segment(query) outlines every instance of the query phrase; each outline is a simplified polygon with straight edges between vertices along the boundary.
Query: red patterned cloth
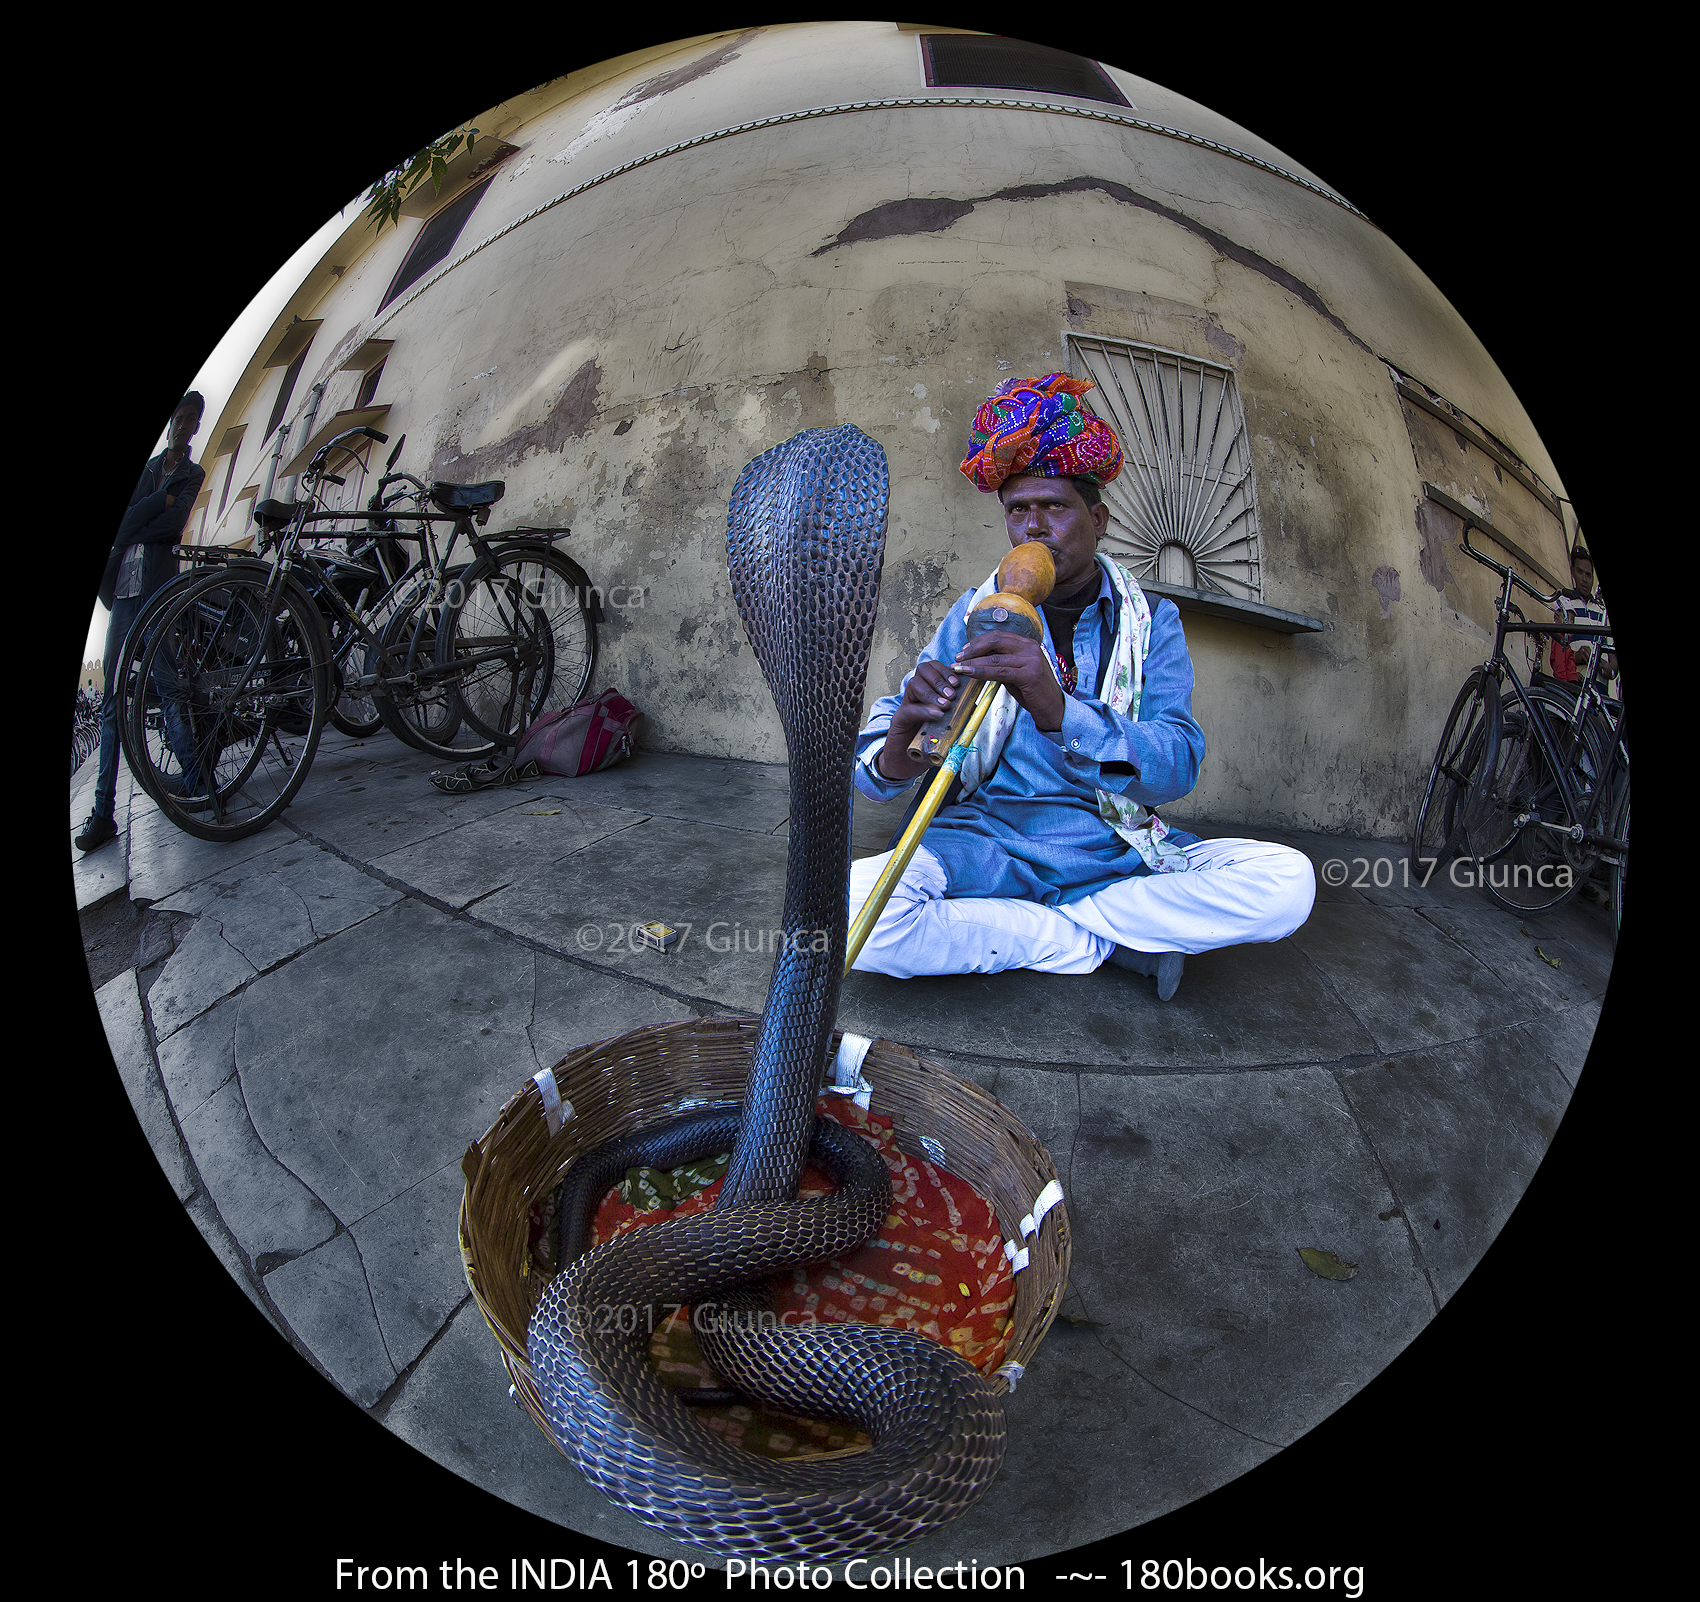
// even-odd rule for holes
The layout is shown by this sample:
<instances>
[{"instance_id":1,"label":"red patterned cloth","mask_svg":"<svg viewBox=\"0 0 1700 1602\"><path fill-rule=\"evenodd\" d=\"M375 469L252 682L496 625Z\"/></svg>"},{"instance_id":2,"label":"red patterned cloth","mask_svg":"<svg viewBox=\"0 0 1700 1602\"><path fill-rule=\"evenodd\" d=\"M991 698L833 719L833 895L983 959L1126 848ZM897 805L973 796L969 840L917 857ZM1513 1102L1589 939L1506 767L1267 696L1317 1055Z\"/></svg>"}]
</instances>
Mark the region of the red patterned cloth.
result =
<instances>
[{"instance_id":1,"label":"red patterned cloth","mask_svg":"<svg viewBox=\"0 0 1700 1602\"><path fill-rule=\"evenodd\" d=\"M1025 474L1091 478L1101 485L1115 479L1123 464L1123 449L1110 425L1079 404L1078 398L1096 387L1092 382L1054 373L1041 378L1010 380L979 406L971 429L970 448L959 469L984 492L996 491L1008 477Z\"/></svg>"},{"instance_id":2,"label":"red patterned cloth","mask_svg":"<svg viewBox=\"0 0 1700 1602\"><path fill-rule=\"evenodd\" d=\"M862 1321L912 1329L950 1346L989 1376L1001 1363L1011 1334L1015 1289L995 1209L970 1186L926 1161L909 1157L896 1146L890 1121L837 1096L820 1098L816 1111L858 1131L877 1146L890 1171L894 1205L879 1236L845 1256L774 1279L772 1304L785 1323ZM703 1421L747 1449L772 1457L806 1456L868 1444L853 1426L740 1406L695 1409ZM723 1177L677 1203L645 1211L622 1200L624 1186L613 1187L599 1206L591 1242L596 1245L647 1223L711 1209L723 1183ZM715 1386L718 1382L696 1347L687 1310L662 1324L651 1344L651 1356L668 1382L683 1386ZM829 1195L835 1186L812 1165L805 1168L799 1195Z\"/></svg>"}]
</instances>

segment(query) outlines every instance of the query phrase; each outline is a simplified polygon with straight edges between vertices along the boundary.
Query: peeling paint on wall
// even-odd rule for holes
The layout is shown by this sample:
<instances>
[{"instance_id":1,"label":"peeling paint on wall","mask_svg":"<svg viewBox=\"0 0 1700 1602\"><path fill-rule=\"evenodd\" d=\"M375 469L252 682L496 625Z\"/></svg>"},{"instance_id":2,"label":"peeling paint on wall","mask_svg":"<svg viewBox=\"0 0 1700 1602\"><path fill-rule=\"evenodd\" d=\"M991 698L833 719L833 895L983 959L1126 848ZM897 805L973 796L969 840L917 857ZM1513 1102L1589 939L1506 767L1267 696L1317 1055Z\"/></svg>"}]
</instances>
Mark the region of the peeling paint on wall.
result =
<instances>
[{"instance_id":1,"label":"peeling paint on wall","mask_svg":"<svg viewBox=\"0 0 1700 1602\"><path fill-rule=\"evenodd\" d=\"M1444 593L1446 585L1455 580L1449 566L1447 552L1448 545L1456 540L1459 531L1458 520L1425 498L1417 503L1416 520L1421 542L1419 568L1423 580L1439 593Z\"/></svg>"},{"instance_id":2,"label":"peeling paint on wall","mask_svg":"<svg viewBox=\"0 0 1700 1602\"><path fill-rule=\"evenodd\" d=\"M736 39L694 62L644 80L629 90L615 104L595 113L586 121L578 135L563 149L546 158L548 162L567 165L584 149L617 133L643 110L647 102L703 77L730 61L738 59L738 48L753 39L761 30L747 30Z\"/></svg>"},{"instance_id":3,"label":"peeling paint on wall","mask_svg":"<svg viewBox=\"0 0 1700 1602\"><path fill-rule=\"evenodd\" d=\"M1277 264L1178 211L1113 180L1084 176L1052 183L1015 185L967 200L933 199L905 199L874 207L851 219L832 240L810 253L815 258L842 246L888 237L945 230L981 204L994 201L1025 201L1096 190L1116 201L1158 215L1205 240L1219 254L1270 279L1331 324L1361 350L1370 354L1370 347L1347 328L1314 290Z\"/></svg>"},{"instance_id":4,"label":"peeling paint on wall","mask_svg":"<svg viewBox=\"0 0 1700 1602\"><path fill-rule=\"evenodd\" d=\"M1370 581L1372 587L1380 598L1381 616L1384 620L1391 617L1392 605L1401 598L1401 582L1398 570L1384 563L1375 569Z\"/></svg>"},{"instance_id":5,"label":"peeling paint on wall","mask_svg":"<svg viewBox=\"0 0 1700 1602\"><path fill-rule=\"evenodd\" d=\"M524 427L498 441L461 455L459 427L440 441L432 457L431 474L438 477L453 476L457 482L474 482L519 459L531 448L558 455L568 440L582 438L597 420L596 396L604 377L595 357L583 362L565 386L547 416L539 423Z\"/></svg>"},{"instance_id":6,"label":"peeling paint on wall","mask_svg":"<svg viewBox=\"0 0 1700 1602\"><path fill-rule=\"evenodd\" d=\"M725 64L737 59L741 49L755 39L764 29L746 29L736 37L695 61L644 80L635 86L622 97L620 104L637 104L681 88L706 76Z\"/></svg>"},{"instance_id":7,"label":"peeling paint on wall","mask_svg":"<svg viewBox=\"0 0 1700 1602\"><path fill-rule=\"evenodd\" d=\"M811 352L805 368L780 375L760 387L769 416L784 417L788 402L796 407L795 421L786 421L780 432L785 435L807 428L832 427L838 423L836 394L825 357L818 352Z\"/></svg>"}]
</instances>

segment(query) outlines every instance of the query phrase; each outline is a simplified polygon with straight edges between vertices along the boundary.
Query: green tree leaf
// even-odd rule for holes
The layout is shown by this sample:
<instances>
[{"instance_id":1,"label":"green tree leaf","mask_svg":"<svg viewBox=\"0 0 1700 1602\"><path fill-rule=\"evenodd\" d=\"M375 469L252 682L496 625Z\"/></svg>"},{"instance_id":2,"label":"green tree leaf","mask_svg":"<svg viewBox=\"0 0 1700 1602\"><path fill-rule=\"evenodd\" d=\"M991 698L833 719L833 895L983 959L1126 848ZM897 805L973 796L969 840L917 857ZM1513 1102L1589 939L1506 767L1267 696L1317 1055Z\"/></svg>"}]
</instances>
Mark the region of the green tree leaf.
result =
<instances>
[{"instance_id":1,"label":"green tree leaf","mask_svg":"<svg viewBox=\"0 0 1700 1602\"><path fill-rule=\"evenodd\" d=\"M1332 1280L1348 1280L1357 1274L1358 1264L1345 1262L1335 1253L1314 1248L1297 1248L1298 1252L1306 1266L1320 1277Z\"/></svg>"}]
</instances>

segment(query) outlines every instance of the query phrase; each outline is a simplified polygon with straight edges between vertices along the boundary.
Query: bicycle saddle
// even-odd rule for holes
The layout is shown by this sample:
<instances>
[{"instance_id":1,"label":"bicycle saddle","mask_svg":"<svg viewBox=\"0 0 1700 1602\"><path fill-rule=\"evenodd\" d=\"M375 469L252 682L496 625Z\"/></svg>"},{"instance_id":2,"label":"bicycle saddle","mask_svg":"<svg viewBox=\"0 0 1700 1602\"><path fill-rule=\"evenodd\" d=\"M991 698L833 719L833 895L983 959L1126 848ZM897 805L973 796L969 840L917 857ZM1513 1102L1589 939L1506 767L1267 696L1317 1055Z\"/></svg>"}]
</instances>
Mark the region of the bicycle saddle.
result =
<instances>
[{"instance_id":1,"label":"bicycle saddle","mask_svg":"<svg viewBox=\"0 0 1700 1602\"><path fill-rule=\"evenodd\" d=\"M298 503L285 503L270 498L257 503L254 509L254 519L263 529L274 530L286 526L294 517L298 508Z\"/></svg>"},{"instance_id":2,"label":"bicycle saddle","mask_svg":"<svg viewBox=\"0 0 1700 1602\"><path fill-rule=\"evenodd\" d=\"M435 480L430 487L430 499L444 512L473 511L494 505L505 494L505 481L493 481L464 485Z\"/></svg>"}]
</instances>

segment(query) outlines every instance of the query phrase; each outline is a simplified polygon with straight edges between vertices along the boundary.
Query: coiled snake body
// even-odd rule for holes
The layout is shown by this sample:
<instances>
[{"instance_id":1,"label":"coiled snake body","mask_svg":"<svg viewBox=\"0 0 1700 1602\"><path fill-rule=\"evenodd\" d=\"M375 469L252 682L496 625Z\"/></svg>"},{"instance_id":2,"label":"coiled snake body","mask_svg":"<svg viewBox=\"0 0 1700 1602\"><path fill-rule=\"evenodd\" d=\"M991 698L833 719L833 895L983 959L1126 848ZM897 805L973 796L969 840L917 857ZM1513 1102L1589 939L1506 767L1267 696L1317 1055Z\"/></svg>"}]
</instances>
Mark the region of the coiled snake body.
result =
<instances>
[{"instance_id":1,"label":"coiled snake body","mask_svg":"<svg viewBox=\"0 0 1700 1602\"><path fill-rule=\"evenodd\" d=\"M671 1538L729 1556L832 1561L890 1551L950 1521L981 1497L1000 1467L1005 1442L1001 1404L984 1379L964 1358L919 1334L866 1324L776 1327L761 1286L773 1274L850 1250L879 1231L891 1203L884 1163L862 1137L812 1113L834 1025L846 948L852 762L883 553L888 477L882 448L854 427L805 431L748 464L732 493L728 530L729 574L742 619L777 704L790 749L791 817L782 941L741 1107L690 1116L589 1154L573 1165L562 1197L564 1268L546 1288L528 1331L529 1359L556 1438L573 1463L609 1498ZM808 1416L850 1420L873 1438L867 1451L829 1458L770 1461L728 1444L661 1383L645 1355L651 1334L674 1304L704 1305L713 1297L714 1317L695 1322L705 1357L732 1388L759 1401ZM728 1148L734 1155L713 1210L648 1226L578 1256L601 1189L633 1163L670 1168ZM839 1183L833 1196L797 1200L802 1167L810 1157Z\"/></svg>"}]
</instances>

